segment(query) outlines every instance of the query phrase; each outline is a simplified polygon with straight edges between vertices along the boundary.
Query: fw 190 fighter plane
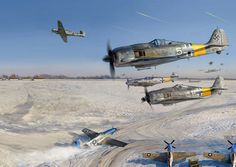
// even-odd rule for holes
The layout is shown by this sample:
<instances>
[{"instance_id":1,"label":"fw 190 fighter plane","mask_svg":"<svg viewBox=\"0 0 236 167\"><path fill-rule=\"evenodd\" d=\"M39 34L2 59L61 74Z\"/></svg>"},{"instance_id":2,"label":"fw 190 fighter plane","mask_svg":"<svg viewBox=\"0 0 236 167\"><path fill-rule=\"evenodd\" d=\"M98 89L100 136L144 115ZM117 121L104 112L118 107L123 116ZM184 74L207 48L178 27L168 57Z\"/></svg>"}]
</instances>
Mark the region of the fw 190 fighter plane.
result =
<instances>
[{"instance_id":1,"label":"fw 190 fighter plane","mask_svg":"<svg viewBox=\"0 0 236 167\"><path fill-rule=\"evenodd\" d=\"M89 137L90 141L89 141L85 143L81 143L80 139L77 138L73 143L79 148L82 146L83 147L90 147L100 145L108 145L120 147L123 147L127 145L127 143L110 138L116 131L117 133L117 128L112 128L107 130L103 132L98 133L89 129L85 128L81 131L86 134L85 135Z\"/></svg>"},{"instance_id":2,"label":"fw 190 fighter plane","mask_svg":"<svg viewBox=\"0 0 236 167\"><path fill-rule=\"evenodd\" d=\"M230 153L228 154L215 153L211 153L205 152L203 155L204 157L219 161L224 161L222 162L230 163L232 167L236 167L236 143L233 144L232 142L228 140L228 142L232 145L227 149L230 150Z\"/></svg>"},{"instance_id":3,"label":"fw 190 fighter plane","mask_svg":"<svg viewBox=\"0 0 236 167\"><path fill-rule=\"evenodd\" d=\"M85 33L84 31L80 31L78 34L78 32L74 32L67 30L65 30L61 21L59 20L57 21L58 27L59 28L55 29L56 28L52 29L52 33L53 32L60 35L64 42L67 43L67 36L74 36L85 37Z\"/></svg>"},{"instance_id":4,"label":"fw 190 fighter plane","mask_svg":"<svg viewBox=\"0 0 236 167\"><path fill-rule=\"evenodd\" d=\"M154 104L158 104L169 105L184 101L200 99L210 96L217 93L221 95L222 90L225 90L223 83L223 77L217 77L212 87L200 87L190 86L179 84L175 85L174 87L164 88L161 89L148 92L146 88L145 89L145 97L141 98L142 102L146 102L150 104L148 105Z\"/></svg>"},{"instance_id":5,"label":"fw 190 fighter plane","mask_svg":"<svg viewBox=\"0 0 236 167\"><path fill-rule=\"evenodd\" d=\"M205 71L205 73L208 73L219 72L222 70L220 69L207 69L209 70Z\"/></svg>"},{"instance_id":6,"label":"fw 190 fighter plane","mask_svg":"<svg viewBox=\"0 0 236 167\"><path fill-rule=\"evenodd\" d=\"M122 67L133 66L138 69L144 69L152 67L150 66L155 66L166 63L172 62L177 60L190 58L208 54L215 53L219 54L229 45L227 37L223 29L215 29L209 41L205 44L194 44L185 42L181 42L171 41L163 39L155 39L152 41L147 43L143 43L126 46L115 48L113 50L108 42L107 49L107 54L102 60L110 63L110 73L113 78L115 74L115 67Z\"/></svg>"},{"instance_id":7,"label":"fw 190 fighter plane","mask_svg":"<svg viewBox=\"0 0 236 167\"><path fill-rule=\"evenodd\" d=\"M168 145L165 148L166 151L167 149L167 152L161 153L143 153L143 157L146 158L147 158L159 161L164 163L168 163L168 167L172 167L173 161L176 161L185 159L189 157L196 156L196 153L194 152L173 152L173 149L175 149L175 145L174 147L173 144L175 140L174 140L170 143L169 143L165 141L164 142Z\"/></svg>"},{"instance_id":8,"label":"fw 190 fighter plane","mask_svg":"<svg viewBox=\"0 0 236 167\"><path fill-rule=\"evenodd\" d=\"M127 79L126 84L128 86L128 90L130 86L136 86L147 87L152 86L158 84L169 82L174 82L175 78L179 77L175 75L174 76L172 75L169 77L149 77L134 79Z\"/></svg>"}]
</instances>

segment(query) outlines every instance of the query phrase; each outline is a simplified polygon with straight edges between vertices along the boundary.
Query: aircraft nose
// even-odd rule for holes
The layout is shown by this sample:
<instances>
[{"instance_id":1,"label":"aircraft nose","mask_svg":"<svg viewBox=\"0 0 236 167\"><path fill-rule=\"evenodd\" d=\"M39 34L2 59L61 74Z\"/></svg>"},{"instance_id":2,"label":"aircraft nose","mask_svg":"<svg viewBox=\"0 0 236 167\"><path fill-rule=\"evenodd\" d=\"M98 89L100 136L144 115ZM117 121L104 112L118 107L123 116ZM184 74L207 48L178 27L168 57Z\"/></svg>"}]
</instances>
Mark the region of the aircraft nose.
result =
<instances>
[{"instance_id":1,"label":"aircraft nose","mask_svg":"<svg viewBox=\"0 0 236 167\"><path fill-rule=\"evenodd\" d=\"M145 102L146 100L145 96L144 98L143 96L141 99L142 102Z\"/></svg>"},{"instance_id":2,"label":"aircraft nose","mask_svg":"<svg viewBox=\"0 0 236 167\"><path fill-rule=\"evenodd\" d=\"M106 62L110 62L110 58L107 54L105 57L104 55L103 61Z\"/></svg>"}]
</instances>

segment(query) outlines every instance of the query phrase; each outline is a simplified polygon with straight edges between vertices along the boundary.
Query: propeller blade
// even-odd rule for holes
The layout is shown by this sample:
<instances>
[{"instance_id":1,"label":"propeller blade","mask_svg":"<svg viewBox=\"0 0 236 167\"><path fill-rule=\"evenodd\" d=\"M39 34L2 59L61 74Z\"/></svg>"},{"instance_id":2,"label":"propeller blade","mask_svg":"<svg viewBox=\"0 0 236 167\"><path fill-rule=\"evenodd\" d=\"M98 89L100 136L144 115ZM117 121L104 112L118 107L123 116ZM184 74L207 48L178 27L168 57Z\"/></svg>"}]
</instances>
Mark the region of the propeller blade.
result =
<instances>
[{"instance_id":1,"label":"propeller blade","mask_svg":"<svg viewBox=\"0 0 236 167\"><path fill-rule=\"evenodd\" d=\"M168 147L167 145L164 149L166 150Z\"/></svg>"},{"instance_id":2,"label":"propeller blade","mask_svg":"<svg viewBox=\"0 0 236 167\"><path fill-rule=\"evenodd\" d=\"M231 141L227 140L232 146L233 144Z\"/></svg>"},{"instance_id":3,"label":"propeller blade","mask_svg":"<svg viewBox=\"0 0 236 167\"><path fill-rule=\"evenodd\" d=\"M115 74L115 69L112 61L110 61L110 73L112 78L114 78Z\"/></svg>"},{"instance_id":4,"label":"propeller blade","mask_svg":"<svg viewBox=\"0 0 236 167\"><path fill-rule=\"evenodd\" d=\"M110 73L112 78L116 77L115 76L115 69L114 65L115 57L112 51L112 50L109 40L107 43L107 49L108 57L107 55L108 58L106 59L109 59L110 67Z\"/></svg>"},{"instance_id":5,"label":"propeller blade","mask_svg":"<svg viewBox=\"0 0 236 167\"><path fill-rule=\"evenodd\" d=\"M164 142L168 145L170 144L164 140Z\"/></svg>"},{"instance_id":6,"label":"propeller blade","mask_svg":"<svg viewBox=\"0 0 236 167\"><path fill-rule=\"evenodd\" d=\"M110 43L110 41L108 41L107 44L107 52L109 56L110 56L109 52L110 54L112 50Z\"/></svg>"},{"instance_id":7,"label":"propeller blade","mask_svg":"<svg viewBox=\"0 0 236 167\"><path fill-rule=\"evenodd\" d=\"M227 149L229 150L233 147L231 146Z\"/></svg>"},{"instance_id":8,"label":"propeller blade","mask_svg":"<svg viewBox=\"0 0 236 167\"><path fill-rule=\"evenodd\" d=\"M176 141L174 140L170 143L172 144Z\"/></svg>"},{"instance_id":9,"label":"propeller blade","mask_svg":"<svg viewBox=\"0 0 236 167\"><path fill-rule=\"evenodd\" d=\"M175 149L177 148L175 146L171 146Z\"/></svg>"}]
</instances>

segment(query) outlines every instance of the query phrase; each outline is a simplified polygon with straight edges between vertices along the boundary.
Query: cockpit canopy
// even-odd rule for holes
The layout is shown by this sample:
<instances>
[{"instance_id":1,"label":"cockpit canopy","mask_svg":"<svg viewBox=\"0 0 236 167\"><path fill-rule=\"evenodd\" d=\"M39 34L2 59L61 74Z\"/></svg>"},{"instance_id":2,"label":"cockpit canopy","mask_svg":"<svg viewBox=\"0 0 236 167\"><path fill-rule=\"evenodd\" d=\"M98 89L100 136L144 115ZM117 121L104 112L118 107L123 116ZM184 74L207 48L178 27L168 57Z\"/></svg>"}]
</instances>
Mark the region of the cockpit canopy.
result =
<instances>
[{"instance_id":1,"label":"cockpit canopy","mask_svg":"<svg viewBox=\"0 0 236 167\"><path fill-rule=\"evenodd\" d=\"M180 84L176 84L173 88L177 90L179 89L183 89L188 87L185 85Z\"/></svg>"},{"instance_id":2,"label":"cockpit canopy","mask_svg":"<svg viewBox=\"0 0 236 167\"><path fill-rule=\"evenodd\" d=\"M168 40L164 39L155 39L150 42L149 43L154 45L155 46L159 46L170 45L183 44L186 42L181 42Z\"/></svg>"}]
</instances>

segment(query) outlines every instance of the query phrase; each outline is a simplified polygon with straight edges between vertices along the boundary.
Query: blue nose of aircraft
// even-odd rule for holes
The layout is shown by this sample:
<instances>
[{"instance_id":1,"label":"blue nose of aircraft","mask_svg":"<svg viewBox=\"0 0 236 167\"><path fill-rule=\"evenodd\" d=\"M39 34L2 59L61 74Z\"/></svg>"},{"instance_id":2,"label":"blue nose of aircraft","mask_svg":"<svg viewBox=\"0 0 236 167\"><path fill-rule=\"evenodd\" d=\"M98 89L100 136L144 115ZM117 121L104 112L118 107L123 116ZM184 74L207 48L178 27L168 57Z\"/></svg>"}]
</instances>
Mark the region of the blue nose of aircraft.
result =
<instances>
[{"instance_id":1,"label":"blue nose of aircraft","mask_svg":"<svg viewBox=\"0 0 236 167\"><path fill-rule=\"evenodd\" d=\"M233 144L231 150L233 153L236 153L236 144Z\"/></svg>"}]
</instances>

